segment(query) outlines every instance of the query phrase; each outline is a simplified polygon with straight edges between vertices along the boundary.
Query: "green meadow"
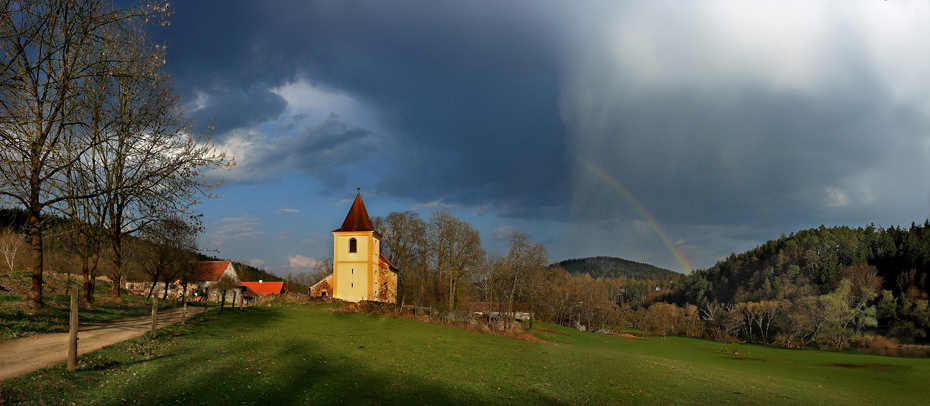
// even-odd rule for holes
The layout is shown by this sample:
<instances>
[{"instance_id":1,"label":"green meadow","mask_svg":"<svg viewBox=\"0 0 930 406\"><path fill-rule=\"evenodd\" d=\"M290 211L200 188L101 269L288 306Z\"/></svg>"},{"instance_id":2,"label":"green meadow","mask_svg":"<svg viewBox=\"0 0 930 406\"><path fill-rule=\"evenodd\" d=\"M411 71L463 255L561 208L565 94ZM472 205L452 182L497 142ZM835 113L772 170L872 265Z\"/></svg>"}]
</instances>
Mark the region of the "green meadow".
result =
<instances>
[{"instance_id":1,"label":"green meadow","mask_svg":"<svg viewBox=\"0 0 930 406\"><path fill-rule=\"evenodd\" d=\"M926 404L929 360L810 350L794 350L748 345L723 346L717 342L685 338L624 338L593 334L536 322L536 335L547 342L531 342L394 318L334 312L324 307L304 305L280 305L231 310L161 330L157 341L143 336L81 357L77 373L67 373L63 364L2 383L2 397L13 404L304 404L754 404Z\"/></svg>"},{"instance_id":2,"label":"green meadow","mask_svg":"<svg viewBox=\"0 0 930 406\"><path fill-rule=\"evenodd\" d=\"M0 342L38 334L43 334L69 331L70 315L70 295L67 290L69 285L78 281L64 274L45 274L45 282L44 307L37 309L23 305L23 295L29 288L31 274L25 271L18 271L7 273L0 273L0 285L8 288L12 287L15 293L0 295ZM106 282L98 282L95 291L95 303L90 306L82 303L79 316L82 325L111 322L125 318L149 315L151 311L151 302L142 297L133 295L123 295L121 303L112 303L108 298L112 284ZM176 300L159 301L159 308L172 308L180 306Z\"/></svg>"}]
</instances>

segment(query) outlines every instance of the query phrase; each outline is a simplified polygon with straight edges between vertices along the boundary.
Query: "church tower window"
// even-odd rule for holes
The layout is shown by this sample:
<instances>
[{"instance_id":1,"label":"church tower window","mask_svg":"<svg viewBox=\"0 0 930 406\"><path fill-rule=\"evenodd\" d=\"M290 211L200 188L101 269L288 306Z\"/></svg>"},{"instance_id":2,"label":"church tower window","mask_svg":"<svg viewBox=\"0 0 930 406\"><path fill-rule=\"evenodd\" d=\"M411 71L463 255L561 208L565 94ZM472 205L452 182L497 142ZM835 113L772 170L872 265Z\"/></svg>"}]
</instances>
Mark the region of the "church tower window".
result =
<instances>
[{"instance_id":1,"label":"church tower window","mask_svg":"<svg viewBox=\"0 0 930 406\"><path fill-rule=\"evenodd\" d=\"M357 241L355 238L351 238L349 241L349 253L356 253L357 251Z\"/></svg>"}]
</instances>

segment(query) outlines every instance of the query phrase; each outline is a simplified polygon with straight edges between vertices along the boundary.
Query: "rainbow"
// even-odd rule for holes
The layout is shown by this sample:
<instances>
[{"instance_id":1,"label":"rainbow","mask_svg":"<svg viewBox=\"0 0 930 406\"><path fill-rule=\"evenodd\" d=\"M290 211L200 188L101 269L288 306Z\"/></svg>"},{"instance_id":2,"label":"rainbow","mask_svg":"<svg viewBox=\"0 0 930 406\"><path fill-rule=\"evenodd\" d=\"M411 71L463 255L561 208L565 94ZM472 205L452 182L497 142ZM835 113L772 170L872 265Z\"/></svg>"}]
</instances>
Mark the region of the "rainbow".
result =
<instances>
[{"instance_id":1,"label":"rainbow","mask_svg":"<svg viewBox=\"0 0 930 406\"><path fill-rule=\"evenodd\" d=\"M631 204L647 222L670 250L684 273L687 274L691 272L693 268L664 230L654 218L632 194L624 186L597 163L584 159L584 164L609 185L619 192L621 196Z\"/></svg>"}]
</instances>

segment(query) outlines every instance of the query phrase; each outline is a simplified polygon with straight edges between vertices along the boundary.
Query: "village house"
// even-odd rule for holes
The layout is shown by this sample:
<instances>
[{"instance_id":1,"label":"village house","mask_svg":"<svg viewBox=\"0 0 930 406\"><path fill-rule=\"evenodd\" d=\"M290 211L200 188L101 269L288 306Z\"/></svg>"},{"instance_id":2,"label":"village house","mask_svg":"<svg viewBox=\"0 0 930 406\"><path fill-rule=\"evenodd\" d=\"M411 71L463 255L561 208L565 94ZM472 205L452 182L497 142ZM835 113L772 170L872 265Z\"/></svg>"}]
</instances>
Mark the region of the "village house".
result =
<instances>
[{"instance_id":1,"label":"village house","mask_svg":"<svg viewBox=\"0 0 930 406\"><path fill-rule=\"evenodd\" d=\"M195 294L202 295L202 291L206 291L211 301L218 301L222 300L222 292L214 287L226 276L234 283L235 287L226 291L226 300L232 302L237 300L241 300L240 285L240 281L237 273L231 261L203 261L193 263L193 272L188 285L195 287Z\"/></svg>"},{"instance_id":2,"label":"village house","mask_svg":"<svg viewBox=\"0 0 930 406\"><path fill-rule=\"evenodd\" d=\"M225 276L235 284L237 288L227 290L226 300L230 302L234 299L238 300L242 297L238 287L240 282L238 275L231 261L203 261L191 263L193 270L187 286L187 294L195 300L201 300L204 291L208 292L210 301L222 301L222 292L212 288ZM167 298L179 300L184 293L184 286L182 281L178 280L172 283L157 282L153 290L153 296L162 297L167 289ZM133 294L144 296L148 294L152 285L151 281L140 282L136 281L125 281L123 287Z\"/></svg>"},{"instance_id":3,"label":"village house","mask_svg":"<svg viewBox=\"0 0 930 406\"><path fill-rule=\"evenodd\" d=\"M398 271L381 252L380 247L381 236L373 227L359 191L341 227L333 231L334 238L333 273L310 288L310 295L317 297L332 297L352 302L365 301L396 303Z\"/></svg>"}]
</instances>

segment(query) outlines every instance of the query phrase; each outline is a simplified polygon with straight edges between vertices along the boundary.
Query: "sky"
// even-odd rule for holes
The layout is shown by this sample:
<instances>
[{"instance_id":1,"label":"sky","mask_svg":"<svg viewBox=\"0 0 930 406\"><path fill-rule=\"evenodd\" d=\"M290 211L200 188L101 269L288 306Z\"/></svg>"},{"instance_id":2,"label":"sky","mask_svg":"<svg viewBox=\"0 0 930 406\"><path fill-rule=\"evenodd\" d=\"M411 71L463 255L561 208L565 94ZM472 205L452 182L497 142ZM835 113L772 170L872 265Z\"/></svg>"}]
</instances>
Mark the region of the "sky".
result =
<instances>
[{"instance_id":1,"label":"sky","mask_svg":"<svg viewBox=\"0 0 930 406\"><path fill-rule=\"evenodd\" d=\"M332 230L340 227L358 187L371 216L411 210L428 220L434 210L446 210L479 229L486 251L505 253L508 233L521 230L548 248L550 262L598 255L619 257L683 272L710 267L719 260L792 232L819 226L906 226L930 218L930 213L930 41L930 3L923 1L545 1L221 1L174 2L170 26L151 29L154 40L167 44L167 68L198 129L213 125L212 141L237 160L236 168L207 174L224 180L221 197L198 205L205 227L201 242L218 257L241 261L278 273L299 272L332 255Z\"/></svg>"}]
</instances>

